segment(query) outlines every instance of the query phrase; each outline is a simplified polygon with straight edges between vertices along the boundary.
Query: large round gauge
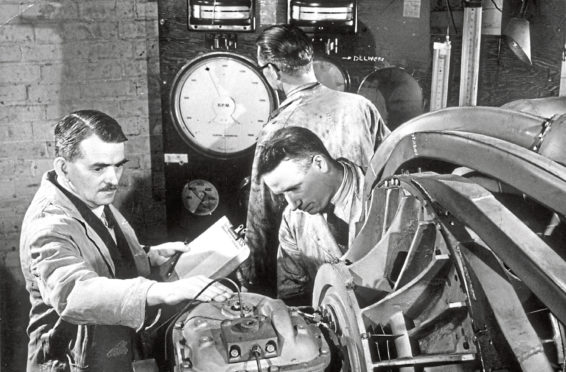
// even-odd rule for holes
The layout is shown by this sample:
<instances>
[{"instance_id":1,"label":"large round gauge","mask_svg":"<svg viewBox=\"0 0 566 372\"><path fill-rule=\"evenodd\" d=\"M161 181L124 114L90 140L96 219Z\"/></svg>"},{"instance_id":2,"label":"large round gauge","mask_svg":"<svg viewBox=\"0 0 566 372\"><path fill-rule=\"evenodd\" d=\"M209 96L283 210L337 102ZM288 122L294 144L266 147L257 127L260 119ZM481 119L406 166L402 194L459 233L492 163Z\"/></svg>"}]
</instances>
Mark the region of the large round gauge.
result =
<instances>
[{"instance_id":1,"label":"large round gauge","mask_svg":"<svg viewBox=\"0 0 566 372\"><path fill-rule=\"evenodd\" d=\"M196 179L188 182L184 187L182 193L182 198L185 208L191 213L200 216L212 214L219 204L219 194L217 189L211 182L200 179Z\"/></svg>"},{"instance_id":2,"label":"large round gauge","mask_svg":"<svg viewBox=\"0 0 566 372\"><path fill-rule=\"evenodd\" d=\"M193 59L178 71L173 83L170 96L172 113L174 125L185 142L199 152L213 157L228 158L244 154L253 147L262 126L267 122L269 115L277 106L277 97L262 74L256 67L252 60L237 54L226 52L212 52Z\"/></svg>"},{"instance_id":3,"label":"large round gauge","mask_svg":"<svg viewBox=\"0 0 566 372\"><path fill-rule=\"evenodd\" d=\"M362 81L358 89L357 93L369 99L377 108L389 129L393 130L403 123L423 113L424 109L424 103L422 89L417 81L407 72L403 68L393 66L376 70L367 75Z\"/></svg>"},{"instance_id":4,"label":"large round gauge","mask_svg":"<svg viewBox=\"0 0 566 372\"><path fill-rule=\"evenodd\" d=\"M349 91L350 81L349 75L345 69L340 64L329 57L317 54L314 55L313 62L313 68L318 81L329 88L340 91Z\"/></svg>"}]
</instances>

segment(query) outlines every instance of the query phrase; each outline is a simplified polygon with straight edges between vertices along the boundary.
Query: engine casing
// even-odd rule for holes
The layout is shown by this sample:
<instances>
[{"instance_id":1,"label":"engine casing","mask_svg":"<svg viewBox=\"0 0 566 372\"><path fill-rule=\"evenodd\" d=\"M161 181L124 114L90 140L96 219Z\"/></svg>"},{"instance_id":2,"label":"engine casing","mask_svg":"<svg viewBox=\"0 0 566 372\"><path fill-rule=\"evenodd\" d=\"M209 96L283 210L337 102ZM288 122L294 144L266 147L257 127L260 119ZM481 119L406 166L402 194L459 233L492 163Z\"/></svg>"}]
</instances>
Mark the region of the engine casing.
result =
<instances>
[{"instance_id":1,"label":"engine casing","mask_svg":"<svg viewBox=\"0 0 566 372\"><path fill-rule=\"evenodd\" d=\"M269 298L258 294L242 293L240 303L237 295L225 303L203 303L196 306L181 316L173 328L172 337L174 348L176 371L182 372L211 371L258 371L258 361L262 371L323 371L330 362L330 349L323 335L317 325L306 321L300 312L286 306L282 301Z\"/></svg>"}]
</instances>

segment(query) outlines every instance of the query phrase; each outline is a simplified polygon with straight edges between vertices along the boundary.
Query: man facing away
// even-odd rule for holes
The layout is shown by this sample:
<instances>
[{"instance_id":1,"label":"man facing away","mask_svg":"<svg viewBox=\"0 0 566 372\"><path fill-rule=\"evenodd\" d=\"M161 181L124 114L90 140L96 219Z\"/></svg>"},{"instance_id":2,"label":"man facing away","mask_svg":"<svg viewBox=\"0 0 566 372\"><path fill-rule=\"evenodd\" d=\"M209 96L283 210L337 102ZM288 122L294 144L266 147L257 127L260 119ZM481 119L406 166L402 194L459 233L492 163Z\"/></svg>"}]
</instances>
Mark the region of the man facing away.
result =
<instances>
[{"instance_id":1,"label":"man facing away","mask_svg":"<svg viewBox=\"0 0 566 372\"><path fill-rule=\"evenodd\" d=\"M333 158L345 158L365 168L369 165L369 161L378 146L389 132L375 106L368 100L360 95L332 90L322 85L318 82L313 69L313 45L308 36L299 28L291 25L275 25L264 30L256 41L258 63L270 85L274 88L284 92L286 97L259 134L251 176L251 185L246 224L247 229L246 238L251 251L251 260L244 275L253 281L256 275L264 281L270 282L269 273L275 272L275 257L278 244L277 233L285 201L272 195L258 175L257 168L257 157L269 136L278 129L288 126L298 126L310 129L320 138Z\"/></svg>"},{"instance_id":2,"label":"man facing away","mask_svg":"<svg viewBox=\"0 0 566 372\"><path fill-rule=\"evenodd\" d=\"M362 215L363 173L360 167L345 159L334 160L318 137L306 128L291 126L277 130L263 146L258 158L257 173L275 195L284 195L287 205L283 213L279 234L280 245L277 257L277 285L278 297L285 300L290 305L310 305L315 275L321 264L336 262L345 254L354 237L356 225L360 220Z\"/></svg>"},{"instance_id":3,"label":"man facing away","mask_svg":"<svg viewBox=\"0 0 566 372\"><path fill-rule=\"evenodd\" d=\"M125 137L120 126L113 118L99 111L84 110L71 113L60 120L55 127L55 152L54 169L44 174L41 184L28 209L23 221L20 245L21 265L31 303L30 321L27 330L29 337L27 371L132 371L132 359L137 358L136 332L153 320L146 316L150 307L162 304L174 305L184 300L193 299L211 280L204 277L193 277L160 284L147 278L150 274L150 266L167 261L164 257L185 249L183 242L172 242L150 247L140 245L132 228L119 211L112 205L125 164ZM223 300L232 294L224 286L214 283L197 298L201 300Z\"/></svg>"}]
</instances>

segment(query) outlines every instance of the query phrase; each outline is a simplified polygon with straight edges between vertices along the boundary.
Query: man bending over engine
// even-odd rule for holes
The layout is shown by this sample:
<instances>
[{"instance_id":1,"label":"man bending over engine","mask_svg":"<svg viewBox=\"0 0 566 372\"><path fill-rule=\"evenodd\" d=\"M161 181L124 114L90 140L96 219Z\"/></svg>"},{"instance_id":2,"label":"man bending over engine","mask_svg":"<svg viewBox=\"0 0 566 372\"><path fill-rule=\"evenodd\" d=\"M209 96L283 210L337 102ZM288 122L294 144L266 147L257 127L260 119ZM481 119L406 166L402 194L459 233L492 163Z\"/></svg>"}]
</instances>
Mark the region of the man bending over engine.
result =
<instances>
[{"instance_id":1,"label":"man bending over engine","mask_svg":"<svg viewBox=\"0 0 566 372\"><path fill-rule=\"evenodd\" d=\"M290 126L278 130L267 140L259 155L258 174L274 194L279 195L283 194L288 204L284 211L279 233L279 247L277 259L277 287L278 297L293 305L309 304L316 273L321 264L337 261L345 254L354 236L356 223L360 220L362 210L363 174L362 169L348 160L341 158L335 160L330 155L320 139L311 131L305 128Z\"/></svg>"}]
</instances>

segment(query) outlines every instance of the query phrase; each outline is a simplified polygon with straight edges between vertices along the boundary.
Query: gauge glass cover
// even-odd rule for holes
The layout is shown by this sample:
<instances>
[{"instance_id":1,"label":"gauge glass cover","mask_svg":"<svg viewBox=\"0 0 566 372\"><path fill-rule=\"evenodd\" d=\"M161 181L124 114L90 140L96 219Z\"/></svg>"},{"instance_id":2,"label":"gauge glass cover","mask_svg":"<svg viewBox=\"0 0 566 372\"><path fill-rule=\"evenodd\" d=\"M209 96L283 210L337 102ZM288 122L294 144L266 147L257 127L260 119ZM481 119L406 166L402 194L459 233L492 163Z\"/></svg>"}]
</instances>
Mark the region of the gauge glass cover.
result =
<instances>
[{"instance_id":1,"label":"gauge glass cover","mask_svg":"<svg viewBox=\"0 0 566 372\"><path fill-rule=\"evenodd\" d=\"M253 62L245 57L232 53L213 52L192 60L179 71L173 84L171 99L174 124L183 138L189 145L206 154L217 157L228 157L243 153L252 148L263 125L268 121L269 115L276 107L276 96L261 72L256 68Z\"/></svg>"},{"instance_id":2,"label":"gauge glass cover","mask_svg":"<svg viewBox=\"0 0 566 372\"><path fill-rule=\"evenodd\" d=\"M182 198L184 206L190 213L201 216L211 214L215 211L219 204L219 194L217 188L209 181L200 179L196 179L188 182L184 187L182 191Z\"/></svg>"},{"instance_id":3,"label":"gauge glass cover","mask_svg":"<svg viewBox=\"0 0 566 372\"><path fill-rule=\"evenodd\" d=\"M335 62L329 59L318 56L313 57L313 68L318 81L329 88L340 91L348 91L349 87L349 76L345 70Z\"/></svg>"}]
</instances>

